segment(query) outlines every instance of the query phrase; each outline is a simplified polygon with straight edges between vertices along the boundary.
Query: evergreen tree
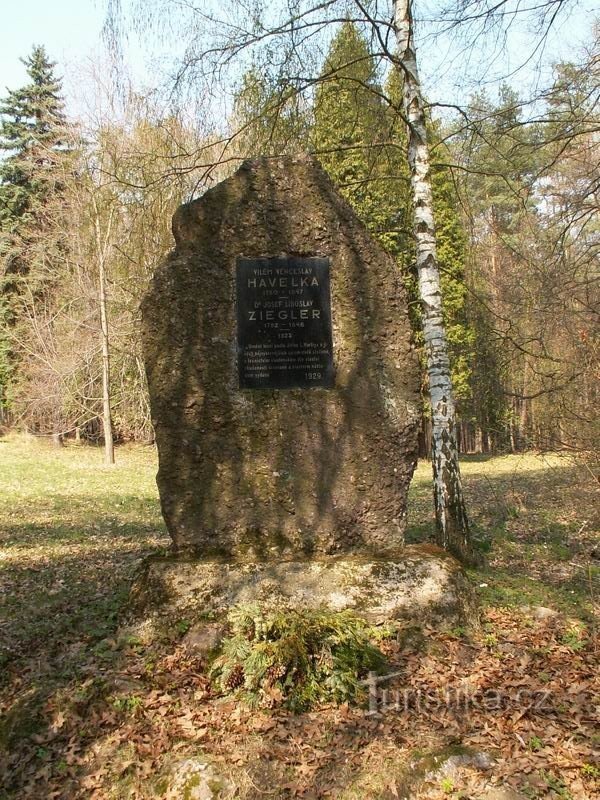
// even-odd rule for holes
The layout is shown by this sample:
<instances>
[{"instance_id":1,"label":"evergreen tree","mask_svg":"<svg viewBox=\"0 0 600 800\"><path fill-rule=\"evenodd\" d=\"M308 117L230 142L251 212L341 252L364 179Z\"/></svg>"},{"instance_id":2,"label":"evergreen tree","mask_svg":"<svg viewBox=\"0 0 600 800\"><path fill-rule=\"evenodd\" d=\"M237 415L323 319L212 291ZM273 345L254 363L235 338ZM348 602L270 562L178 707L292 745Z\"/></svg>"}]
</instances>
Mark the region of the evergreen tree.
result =
<instances>
[{"instance_id":1,"label":"evergreen tree","mask_svg":"<svg viewBox=\"0 0 600 800\"><path fill-rule=\"evenodd\" d=\"M437 244L437 250L442 292L443 311L449 350L451 374L458 415L461 419L472 397L471 381L474 339L474 331L468 320L466 310L467 287L465 281L465 272L468 253L468 241L460 215L458 197L452 174L448 167L434 167L432 171L432 186Z\"/></svg>"},{"instance_id":2,"label":"evergreen tree","mask_svg":"<svg viewBox=\"0 0 600 800\"><path fill-rule=\"evenodd\" d=\"M315 99L313 141L316 153L332 179L341 189L357 213L372 227L375 221L372 217L373 207L373 171L381 145L376 143L382 128L383 110L378 95L376 68L366 40L353 22L345 21L333 39L323 67Z\"/></svg>"},{"instance_id":3,"label":"evergreen tree","mask_svg":"<svg viewBox=\"0 0 600 800\"><path fill-rule=\"evenodd\" d=\"M54 75L55 64L49 60L43 47L36 46L29 57L22 60L32 81L23 88L11 91L0 106L0 113L3 118L0 124L0 150L8 154L0 164L0 228L4 234L16 231L43 211L43 207L50 193L56 189L57 175L57 159L64 153L66 131L62 100L60 96L61 83Z\"/></svg>"},{"instance_id":4,"label":"evergreen tree","mask_svg":"<svg viewBox=\"0 0 600 800\"><path fill-rule=\"evenodd\" d=\"M497 430L509 422L508 440L512 449L527 447L530 442L530 402L524 398L536 391L531 357L535 357L541 341L532 328L537 292L533 264L539 257L542 234L535 196L536 180L544 155L539 145L539 131L536 125L523 122L522 104L517 94L506 84L500 89L495 103L482 93L472 98L470 112L470 130L462 134L463 162L467 168L462 179L465 202L469 207L474 265L471 285L482 308L472 310L487 335L488 342L481 341L478 347L477 365L480 404L484 396L489 399L488 409L479 405L478 416ZM491 357L496 373L491 384L487 380L491 375ZM491 395L501 387L501 391L494 402ZM509 397L512 408L509 414L505 407ZM504 339L497 346L494 339Z\"/></svg>"},{"instance_id":5,"label":"evergreen tree","mask_svg":"<svg viewBox=\"0 0 600 800\"><path fill-rule=\"evenodd\" d=\"M53 273L65 234L64 220L59 223L60 210L57 200L64 178L65 159L69 154L60 80L54 76L55 64L50 61L43 47L36 46L29 57L23 59L30 82L20 89L9 91L8 95L0 104L0 154L5 154L0 163L0 302L2 325L0 335L0 404L7 405L9 393L7 383L14 370L14 354L10 335L19 323L19 299L26 279L28 290L35 295L42 291Z\"/></svg>"},{"instance_id":6,"label":"evergreen tree","mask_svg":"<svg viewBox=\"0 0 600 800\"><path fill-rule=\"evenodd\" d=\"M474 214L479 215L485 219L489 233L510 246L521 221L533 204L532 188L543 157L538 148L538 139L534 125L524 123L522 119L522 104L516 92L505 84L500 87L496 104L492 103L484 91L472 98L468 112L471 127L464 145L466 159L469 169L467 182L469 199L472 204Z\"/></svg>"},{"instance_id":7,"label":"evergreen tree","mask_svg":"<svg viewBox=\"0 0 600 800\"><path fill-rule=\"evenodd\" d=\"M404 272L411 262L410 254L408 173L405 152L405 136L401 119L398 113L400 94L393 75L389 81L384 94L378 81L377 68L366 38L354 23L345 21L333 39L321 73L314 106L313 147L324 168L371 232L400 262Z\"/></svg>"},{"instance_id":8,"label":"evergreen tree","mask_svg":"<svg viewBox=\"0 0 600 800\"><path fill-rule=\"evenodd\" d=\"M376 64L366 38L354 23L345 21L333 39L322 70L315 99L312 144L321 163L337 187L372 234L396 260L408 295L411 323L418 339L420 332L419 295L411 222L412 213L404 120L400 112L402 100L400 76L395 69L390 72L383 88L379 85Z\"/></svg>"}]
</instances>

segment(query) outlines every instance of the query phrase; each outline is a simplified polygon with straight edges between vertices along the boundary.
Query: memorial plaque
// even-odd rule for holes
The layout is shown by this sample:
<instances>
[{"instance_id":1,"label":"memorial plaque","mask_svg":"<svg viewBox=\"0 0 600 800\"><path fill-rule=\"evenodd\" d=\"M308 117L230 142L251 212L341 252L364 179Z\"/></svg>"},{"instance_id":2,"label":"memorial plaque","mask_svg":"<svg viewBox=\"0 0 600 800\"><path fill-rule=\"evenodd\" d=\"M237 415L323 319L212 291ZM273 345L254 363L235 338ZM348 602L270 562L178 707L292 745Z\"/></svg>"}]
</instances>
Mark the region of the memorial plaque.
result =
<instances>
[{"instance_id":1,"label":"memorial plaque","mask_svg":"<svg viewBox=\"0 0 600 800\"><path fill-rule=\"evenodd\" d=\"M241 389L333 387L334 381L329 266L329 258L279 257L275 258L238 258L236 276L237 310L237 340L239 385Z\"/></svg>"}]
</instances>

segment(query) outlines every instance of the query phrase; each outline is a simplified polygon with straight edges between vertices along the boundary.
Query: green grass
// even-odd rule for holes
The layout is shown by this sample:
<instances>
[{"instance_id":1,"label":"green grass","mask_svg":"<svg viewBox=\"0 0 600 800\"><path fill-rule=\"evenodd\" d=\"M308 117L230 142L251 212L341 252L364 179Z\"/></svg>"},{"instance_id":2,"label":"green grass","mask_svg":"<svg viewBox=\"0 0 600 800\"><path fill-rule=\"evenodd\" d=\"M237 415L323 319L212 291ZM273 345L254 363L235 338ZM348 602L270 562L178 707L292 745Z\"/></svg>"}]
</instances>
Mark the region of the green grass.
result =
<instances>
[{"instance_id":1,"label":"green grass","mask_svg":"<svg viewBox=\"0 0 600 800\"><path fill-rule=\"evenodd\" d=\"M39 440L13 437L0 440L0 498L9 515L0 517L3 526L2 547L29 549L31 545L88 541L90 536L125 539L164 528L159 509L155 482L156 458L154 448L119 447L116 466L106 467L103 463L103 454L99 448L81 447L53 448Z\"/></svg>"},{"instance_id":2,"label":"green grass","mask_svg":"<svg viewBox=\"0 0 600 800\"><path fill-rule=\"evenodd\" d=\"M117 465L105 467L101 448L69 446L55 449L47 441L10 435L0 440L0 566L4 587L0 610L4 622L0 663L41 648L47 654L105 638L113 631L135 567L143 555L169 544L160 511L155 480L157 461L155 448L130 446L117 448ZM464 457L461 469L474 531L487 553L488 565L472 575L486 603L500 605L548 605L585 616L589 611L590 600L599 582L597 563L588 556L597 535L598 521L593 510L597 491L588 477L569 461L557 456L524 455L492 458ZM410 490L408 542L432 540L434 531L429 463L419 465Z\"/></svg>"},{"instance_id":3,"label":"green grass","mask_svg":"<svg viewBox=\"0 0 600 800\"><path fill-rule=\"evenodd\" d=\"M115 467L104 467L101 449L75 446L55 449L44 441L15 436L0 439L0 573L5 590L0 601L0 616L4 621L0 663L40 649L50 654L105 637L115 628L118 614L127 593L132 571L142 555L169 543L160 513L155 482L156 456L153 448L119 448Z\"/></svg>"},{"instance_id":4,"label":"green grass","mask_svg":"<svg viewBox=\"0 0 600 800\"><path fill-rule=\"evenodd\" d=\"M524 454L493 457L465 456L461 459L461 471L474 535L486 557L486 566L470 572L484 604L500 606L544 605L587 619L591 616L595 599L600 595L599 562L590 556L597 545L599 528L598 487L586 471L564 456L552 454ZM420 462L410 489L407 541L434 540L431 484L431 464Z\"/></svg>"}]
</instances>

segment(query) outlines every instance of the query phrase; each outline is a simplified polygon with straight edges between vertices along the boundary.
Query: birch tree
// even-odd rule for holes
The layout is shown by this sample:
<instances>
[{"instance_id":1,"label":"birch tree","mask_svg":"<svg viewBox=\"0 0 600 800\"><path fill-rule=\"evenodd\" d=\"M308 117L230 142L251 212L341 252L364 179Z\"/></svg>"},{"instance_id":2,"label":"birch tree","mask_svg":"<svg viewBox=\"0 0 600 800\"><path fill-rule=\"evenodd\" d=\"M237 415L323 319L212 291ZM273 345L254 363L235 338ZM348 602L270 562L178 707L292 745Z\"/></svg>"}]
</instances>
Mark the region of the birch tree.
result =
<instances>
[{"instance_id":1,"label":"birch tree","mask_svg":"<svg viewBox=\"0 0 600 800\"><path fill-rule=\"evenodd\" d=\"M431 179L431 170L424 103L420 84L414 40L414 30L411 0L394 0L394 30L398 48L397 63L402 72L403 84L403 104L408 130L408 159L410 172L414 214L413 223L422 314L423 335L426 350L432 420L432 456L435 512L440 545L464 560L471 560L472 551L461 481L456 434L456 417L446 334L443 320L440 276L438 268Z\"/></svg>"}]
</instances>

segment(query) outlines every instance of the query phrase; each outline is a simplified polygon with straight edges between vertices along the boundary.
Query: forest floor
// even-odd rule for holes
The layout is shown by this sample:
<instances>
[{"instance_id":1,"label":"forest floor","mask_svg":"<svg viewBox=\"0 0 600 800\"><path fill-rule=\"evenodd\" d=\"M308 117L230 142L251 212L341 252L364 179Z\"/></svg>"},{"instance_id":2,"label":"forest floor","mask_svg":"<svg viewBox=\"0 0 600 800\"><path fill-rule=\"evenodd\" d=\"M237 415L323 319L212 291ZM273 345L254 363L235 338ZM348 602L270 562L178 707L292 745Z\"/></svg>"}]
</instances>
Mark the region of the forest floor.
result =
<instances>
[{"instance_id":1,"label":"forest floor","mask_svg":"<svg viewBox=\"0 0 600 800\"><path fill-rule=\"evenodd\" d=\"M204 664L181 644L189 621L175 627L171 636L149 646L118 632L118 619L134 571L142 556L168 546L155 488L156 454L152 447L118 447L116 467L104 467L100 450L70 446L58 450L30 438L0 438L0 799L91 798L95 800L174 797L167 788L172 765L193 756L205 756L235 772L238 797L373 799L404 798L407 776L419 771L423 780L411 790L411 798L482 798L495 786L512 787L527 798L593 799L600 791L597 678L598 644L594 618L599 590L598 483L585 468L555 454L464 458L463 476L474 527L488 563L470 574L482 603L482 630L431 631L387 647L404 693L413 699L404 707L373 718L361 708L328 706L298 715L279 709L254 711L212 692ZM420 464L411 488L409 541L427 541L432 530L429 464ZM486 753L494 765L457 760L451 770L430 769L431 755L451 750L456 754Z\"/></svg>"}]
</instances>

